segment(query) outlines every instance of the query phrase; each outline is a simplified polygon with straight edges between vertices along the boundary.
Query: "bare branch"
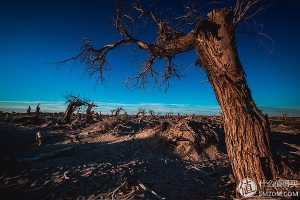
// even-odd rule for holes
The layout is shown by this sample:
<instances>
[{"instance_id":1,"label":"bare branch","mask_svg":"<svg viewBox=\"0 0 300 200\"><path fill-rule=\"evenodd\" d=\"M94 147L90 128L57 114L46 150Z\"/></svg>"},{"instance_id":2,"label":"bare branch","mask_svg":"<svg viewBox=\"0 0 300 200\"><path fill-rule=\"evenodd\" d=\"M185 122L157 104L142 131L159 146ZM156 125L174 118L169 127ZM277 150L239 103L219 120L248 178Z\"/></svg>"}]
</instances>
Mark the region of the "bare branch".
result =
<instances>
[{"instance_id":1,"label":"bare branch","mask_svg":"<svg viewBox=\"0 0 300 200\"><path fill-rule=\"evenodd\" d=\"M125 36L128 41L135 43L141 48L147 50L149 49L149 44L147 44L143 42L142 41L132 37L126 30L122 25L122 19L124 16L122 18L121 11L118 0L116 0L116 2L115 6L117 14L116 23L116 28L119 32Z\"/></svg>"},{"instance_id":2,"label":"bare branch","mask_svg":"<svg viewBox=\"0 0 300 200\"><path fill-rule=\"evenodd\" d=\"M124 38L114 43L105 45L99 49L95 48L88 39L84 38L82 40L83 44L80 50L80 53L73 57L57 63L58 66L62 65L69 61L74 61L74 65L78 59L85 65L85 71L84 75L88 75L91 79L95 73L99 73L97 80L104 84L105 80L105 75L111 71L111 67L107 59L107 54L114 49L127 44L133 44L140 48L138 49L146 50L149 54L149 56L137 72L137 75L126 79L126 83L131 82L134 87L144 87L148 81L149 78L153 80L156 85L169 87L169 83L168 80L172 77L179 78L183 76L179 72L178 67L171 62L176 54L194 49L197 32L193 30L186 34L180 31L176 31L168 25L168 22L160 22L159 20L152 11L148 11L142 8L140 1L132 5L134 11L138 12L138 16L128 13L124 14L118 0L115 0L115 7L116 12L115 19L115 28L120 34ZM129 24L134 23L143 18L149 15L158 27L159 31L158 39L153 44L149 44L138 39L132 36L130 33L127 19L129 19ZM166 59L166 68L161 71L154 68L154 61L157 59ZM196 11L192 10L188 13L176 19L181 20L185 17L189 17ZM192 6L190 9L194 9Z\"/></svg>"},{"instance_id":3,"label":"bare branch","mask_svg":"<svg viewBox=\"0 0 300 200\"><path fill-rule=\"evenodd\" d=\"M95 49L93 45L90 42L90 41L85 38L82 39L83 44L80 50L80 53L73 57L59 62L57 64L58 68L59 67L69 61L74 61L74 65L76 61L76 60L80 58L80 62L84 64L86 66L84 75L88 75L90 78L97 72L99 72L99 76L98 78L102 83L105 82L104 74L111 71L111 68L109 63L106 59L106 57L109 51L115 49L115 48L124 44L132 42L130 39L123 39L116 42L112 44L109 44L104 46L100 49Z\"/></svg>"},{"instance_id":4,"label":"bare branch","mask_svg":"<svg viewBox=\"0 0 300 200\"><path fill-rule=\"evenodd\" d=\"M233 22L235 26L236 25L242 21L244 21L252 18L259 12L266 9L271 5L269 4L268 6L266 3L267 0L236 0L236 4L234 10L233 8L234 16ZM249 10L255 6L258 5L258 8L253 10L255 11L253 13L249 13ZM246 15L247 14L249 15Z\"/></svg>"},{"instance_id":5,"label":"bare branch","mask_svg":"<svg viewBox=\"0 0 300 200\"><path fill-rule=\"evenodd\" d=\"M237 0L236 3L235 7L233 10L234 14L233 23L236 29L236 33L242 33L251 35L254 40L257 49L257 41L263 45L269 52L270 53L273 51L274 47L274 42L272 38L265 34L260 31L259 32L247 30L244 26L240 25L240 22L244 22L248 27L262 27L264 26L260 24L256 24L255 20L252 18L256 15L261 11L266 9L270 7L272 3L267 4L267 0ZM267 47L261 38L262 37L263 37L270 41L271 41L272 45L271 49ZM250 24L249 22L250 18L254 24Z\"/></svg>"},{"instance_id":6,"label":"bare branch","mask_svg":"<svg viewBox=\"0 0 300 200\"><path fill-rule=\"evenodd\" d=\"M245 28L245 27L240 25L240 26L237 27L237 29L236 33L240 33L250 35L253 39L255 43L257 49L257 41L265 48L270 52L268 53L272 53L274 49L274 40L269 36L265 34L260 31L261 32L250 31ZM272 43L271 48L267 47L267 46L263 40L261 39L262 37L268 40ZM262 28L264 26L260 24L256 24L255 21L254 22L255 24L253 25L250 24L246 22L247 26L253 27L258 27L258 26Z\"/></svg>"},{"instance_id":7,"label":"bare branch","mask_svg":"<svg viewBox=\"0 0 300 200\"><path fill-rule=\"evenodd\" d=\"M140 49L148 52L148 57L138 70L136 75L126 79L125 84L131 82L134 87L144 87L150 78L154 83L160 87L165 86L167 90L169 86L169 80L173 77L179 78L183 77L178 68L172 61L177 54L195 49L197 38L199 33L207 34L207 32L213 33L217 32L217 28L208 20L203 20L203 17L199 14L199 10L197 4L187 4L184 8L184 13L167 20L161 21L152 10L150 4L150 10L144 9L140 0L136 0L131 6L132 10L128 11L125 7L122 7L119 0L115 0L114 6L116 13L114 17L114 23L116 30L121 34L122 38L114 43L105 45L99 49L95 48L87 38L82 38L83 44L79 53L75 56L66 60L61 61L57 65L62 65L70 60L75 62L78 58L85 66L85 71L84 75L88 75L91 79L97 72L99 75L96 81L105 82L105 75L111 71L111 67L107 59L107 54L112 50L124 45L130 45L132 44ZM266 0L237 0L234 10L234 25L243 20L248 19L256 14L261 10L266 8L264 4ZM158 28L158 34L156 40L152 43L147 43L133 36L130 30L131 27L141 23L148 23L149 16L154 23ZM165 59L166 64L163 70L159 70L154 66L155 60ZM194 29L186 33L176 30L187 24L194 25ZM249 9L255 5L259 5L259 9L249 15ZM203 6L206 6L212 3L219 3L217 2L212 2ZM264 35L260 33L259 35Z\"/></svg>"},{"instance_id":8,"label":"bare branch","mask_svg":"<svg viewBox=\"0 0 300 200\"><path fill-rule=\"evenodd\" d=\"M143 87L147 85L148 77L149 75L153 79L155 84L157 84L158 80L157 78L159 75L159 73L153 69L153 63L156 58L155 56L151 56L145 63L145 65L142 65L138 71L138 75L131 77L127 78L125 81L126 84L131 83L135 87Z\"/></svg>"},{"instance_id":9,"label":"bare branch","mask_svg":"<svg viewBox=\"0 0 300 200\"><path fill-rule=\"evenodd\" d=\"M155 22L158 26L160 22L157 18L152 11L148 11L143 9L141 5L140 0L138 0L137 3L132 5L136 10L141 12L141 16L145 14L150 15L154 22Z\"/></svg>"},{"instance_id":10,"label":"bare branch","mask_svg":"<svg viewBox=\"0 0 300 200\"><path fill-rule=\"evenodd\" d=\"M197 2L195 1L191 3L190 4L189 0L187 5L184 5L184 8L185 14L181 15L170 20L173 21L178 21L178 23L173 27L176 28L180 28L181 25L197 25L199 22L200 21L204 19L205 17L204 15L200 13L201 10L206 7L210 5L215 4L221 3L222 2L215 1L211 1L201 6L198 6Z\"/></svg>"}]
</instances>

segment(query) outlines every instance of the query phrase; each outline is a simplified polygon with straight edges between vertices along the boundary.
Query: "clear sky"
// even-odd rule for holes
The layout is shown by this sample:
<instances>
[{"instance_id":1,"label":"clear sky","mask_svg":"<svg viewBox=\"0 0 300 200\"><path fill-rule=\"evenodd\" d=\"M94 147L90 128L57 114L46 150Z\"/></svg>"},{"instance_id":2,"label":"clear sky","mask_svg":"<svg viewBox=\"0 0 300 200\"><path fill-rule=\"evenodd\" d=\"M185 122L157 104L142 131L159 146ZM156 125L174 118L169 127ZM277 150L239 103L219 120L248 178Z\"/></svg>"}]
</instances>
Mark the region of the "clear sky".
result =
<instances>
[{"instance_id":1,"label":"clear sky","mask_svg":"<svg viewBox=\"0 0 300 200\"><path fill-rule=\"evenodd\" d=\"M25 112L28 105L35 107L37 103L41 102L41 111L63 111L66 106L62 94L68 93L79 94L97 102L99 107L95 110L108 111L119 106L130 112L135 112L140 106L162 112L209 114L219 114L219 107L211 87L207 81L204 71L192 65L196 59L195 53L191 52L180 55L181 62L188 68L183 72L187 76L180 81L176 80L171 80L171 88L166 92L153 92L150 85L147 92L127 88L123 80L134 73L137 68L137 63L132 61L128 48L117 49L109 54L109 60L113 69L105 86L99 85L94 89L95 79L86 77L82 78L83 68L79 62L71 72L72 63L67 64L59 71L53 63L70 57L77 53L80 46L79 39L84 37L88 38L99 47L117 40L121 37L110 27L104 28L102 24L110 18L106 5L90 0L76 0L72 1L62 0L43 1L29 0L2 0L0 4L0 20L1 24L0 39L0 110ZM274 49L271 54L259 43L257 48L250 35L238 34L237 43L240 58L247 75L248 83L255 101L259 108L270 115L279 115L286 111L291 116L300 116L300 52L300 39L299 35L300 19L300 0L277 0L270 8L256 15L256 22L263 25L263 32L274 40ZM147 34L153 34L149 31L143 31L141 37L148 38ZM177 0L176 5L180 6L182 1Z\"/></svg>"}]
</instances>

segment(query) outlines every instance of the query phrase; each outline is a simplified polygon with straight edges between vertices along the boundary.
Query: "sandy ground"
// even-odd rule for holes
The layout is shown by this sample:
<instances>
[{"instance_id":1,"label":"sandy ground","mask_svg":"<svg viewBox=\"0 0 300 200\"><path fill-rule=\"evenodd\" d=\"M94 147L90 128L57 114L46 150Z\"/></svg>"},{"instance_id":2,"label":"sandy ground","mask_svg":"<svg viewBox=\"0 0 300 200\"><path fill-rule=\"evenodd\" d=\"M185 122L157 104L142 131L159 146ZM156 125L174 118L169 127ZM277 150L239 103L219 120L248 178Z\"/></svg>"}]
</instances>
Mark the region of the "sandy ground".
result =
<instances>
[{"instance_id":1,"label":"sandy ground","mask_svg":"<svg viewBox=\"0 0 300 200\"><path fill-rule=\"evenodd\" d=\"M157 199L161 198L170 199L231 199L236 196L235 184L225 146L221 118L203 117L197 116L193 119L180 119L173 117L145 118L141 120L118 117L106 117L87 124L78 119L70 125L59 123L59 115L43 113L38 123L30 121L30 117L25 114L8 118L2 114L0 122L0 199ZM287 178L300 180L300 118L293 118L283 121L279 118L271 118L272 137L277 152L293 171ZM38 131L42 136L42 145L38 144L35 137Z\"/></svg>"}]
</instances>

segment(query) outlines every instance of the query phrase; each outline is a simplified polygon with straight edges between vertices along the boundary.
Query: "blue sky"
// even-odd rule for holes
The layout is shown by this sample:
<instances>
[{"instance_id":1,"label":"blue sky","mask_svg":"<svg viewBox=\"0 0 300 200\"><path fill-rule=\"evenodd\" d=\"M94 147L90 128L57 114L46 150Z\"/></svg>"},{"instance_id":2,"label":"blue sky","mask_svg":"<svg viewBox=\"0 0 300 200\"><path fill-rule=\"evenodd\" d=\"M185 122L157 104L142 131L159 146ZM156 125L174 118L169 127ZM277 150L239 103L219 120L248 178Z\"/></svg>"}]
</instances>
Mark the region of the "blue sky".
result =
<instances>
[{"instance_id":1,"label":"blue sky","mask_svg":"<svg viewBox=\"0 0 300 200\"><path fill-rule=\"evenodd\" d=\"M94 89L95 79L86 77L82 78L83 68L79 62L71 72L72 63L68 63L59 71L53 63L70 57L77 53L80 46L79 39L83 37L88 38L99 47L112 42L120 38L114 29L101 27L102 23L108 19L107 7L100 3L90 0L61 1L5 0L0 2L0 20L1 24L0 41L0 110L9 111L25 112L28 105L35 107L37 102L41 102L41 111L62 111L66 108L62 94L69 93L79 94L97 102L99 107L95 110L108 111L113 108L121 106L130 112L134 112L140 107L144 107L162 112L209 114L219 114L219 108L215 96L203 70L192 65L196 59L195 53L191 52L180 55L181 62L187 69L183 72L187 76L180 81L176 80L171 80L171 88L166 92L153 92L151 85L146 92L135 89L128 89L124 83L124 79L133 74L138 66L138 62L132 62L131 55L126 48L117 49L109 55L112 71L104 87L100 84ZM279 115L283 112L288 112L290 116L300 116L300 94L299 90L300 60L300 39L298 31L300 24L300 2L293 0L276 0L273 6L257 15L256 22L263 24L262 32L273 38L275 46L271 54L260 44L256 47L251 37L239 34L237 40L239 55L247 75L248 83L255 101L259 108L270 115ZM147 37L148 32L144 31L142 37ZM267 45L271 46L267 41Z\"/></svg>"}]
</instances>

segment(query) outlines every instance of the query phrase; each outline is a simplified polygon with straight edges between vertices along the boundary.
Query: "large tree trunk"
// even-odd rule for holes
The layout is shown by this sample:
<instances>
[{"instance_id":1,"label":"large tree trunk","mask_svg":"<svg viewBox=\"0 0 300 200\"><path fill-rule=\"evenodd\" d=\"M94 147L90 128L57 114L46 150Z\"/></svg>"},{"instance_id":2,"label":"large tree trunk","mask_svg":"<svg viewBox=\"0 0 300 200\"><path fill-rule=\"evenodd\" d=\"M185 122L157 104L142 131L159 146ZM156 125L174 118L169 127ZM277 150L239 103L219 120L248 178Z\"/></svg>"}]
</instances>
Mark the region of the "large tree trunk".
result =
<instances>
[{"instance_id":1,"label":"large tree trunk","mask_svg":"<svg viewBox=\"0 0 300 200\"><path fill-rule=\"evenodd\" d=\"M275 178L277 171L274 150L270 141L270 127L268 122L268 118L261 113L256 106L251 96L251 93L247 85L244 72L241 65L235 43L234 26L230 23L231 17L231 12L222 9L212 11L209 15L209 23L207 28L211 31L207 33L204 29L198 36L196 50L199 56L198 60L198 64L202 66L206 72L211 83L217 99L221 107L224 124L227 150L232 166L233 172L238 183L244 178L252 178L257 184L261 180L269 180Z\"/></svg>"}]
</instances>

